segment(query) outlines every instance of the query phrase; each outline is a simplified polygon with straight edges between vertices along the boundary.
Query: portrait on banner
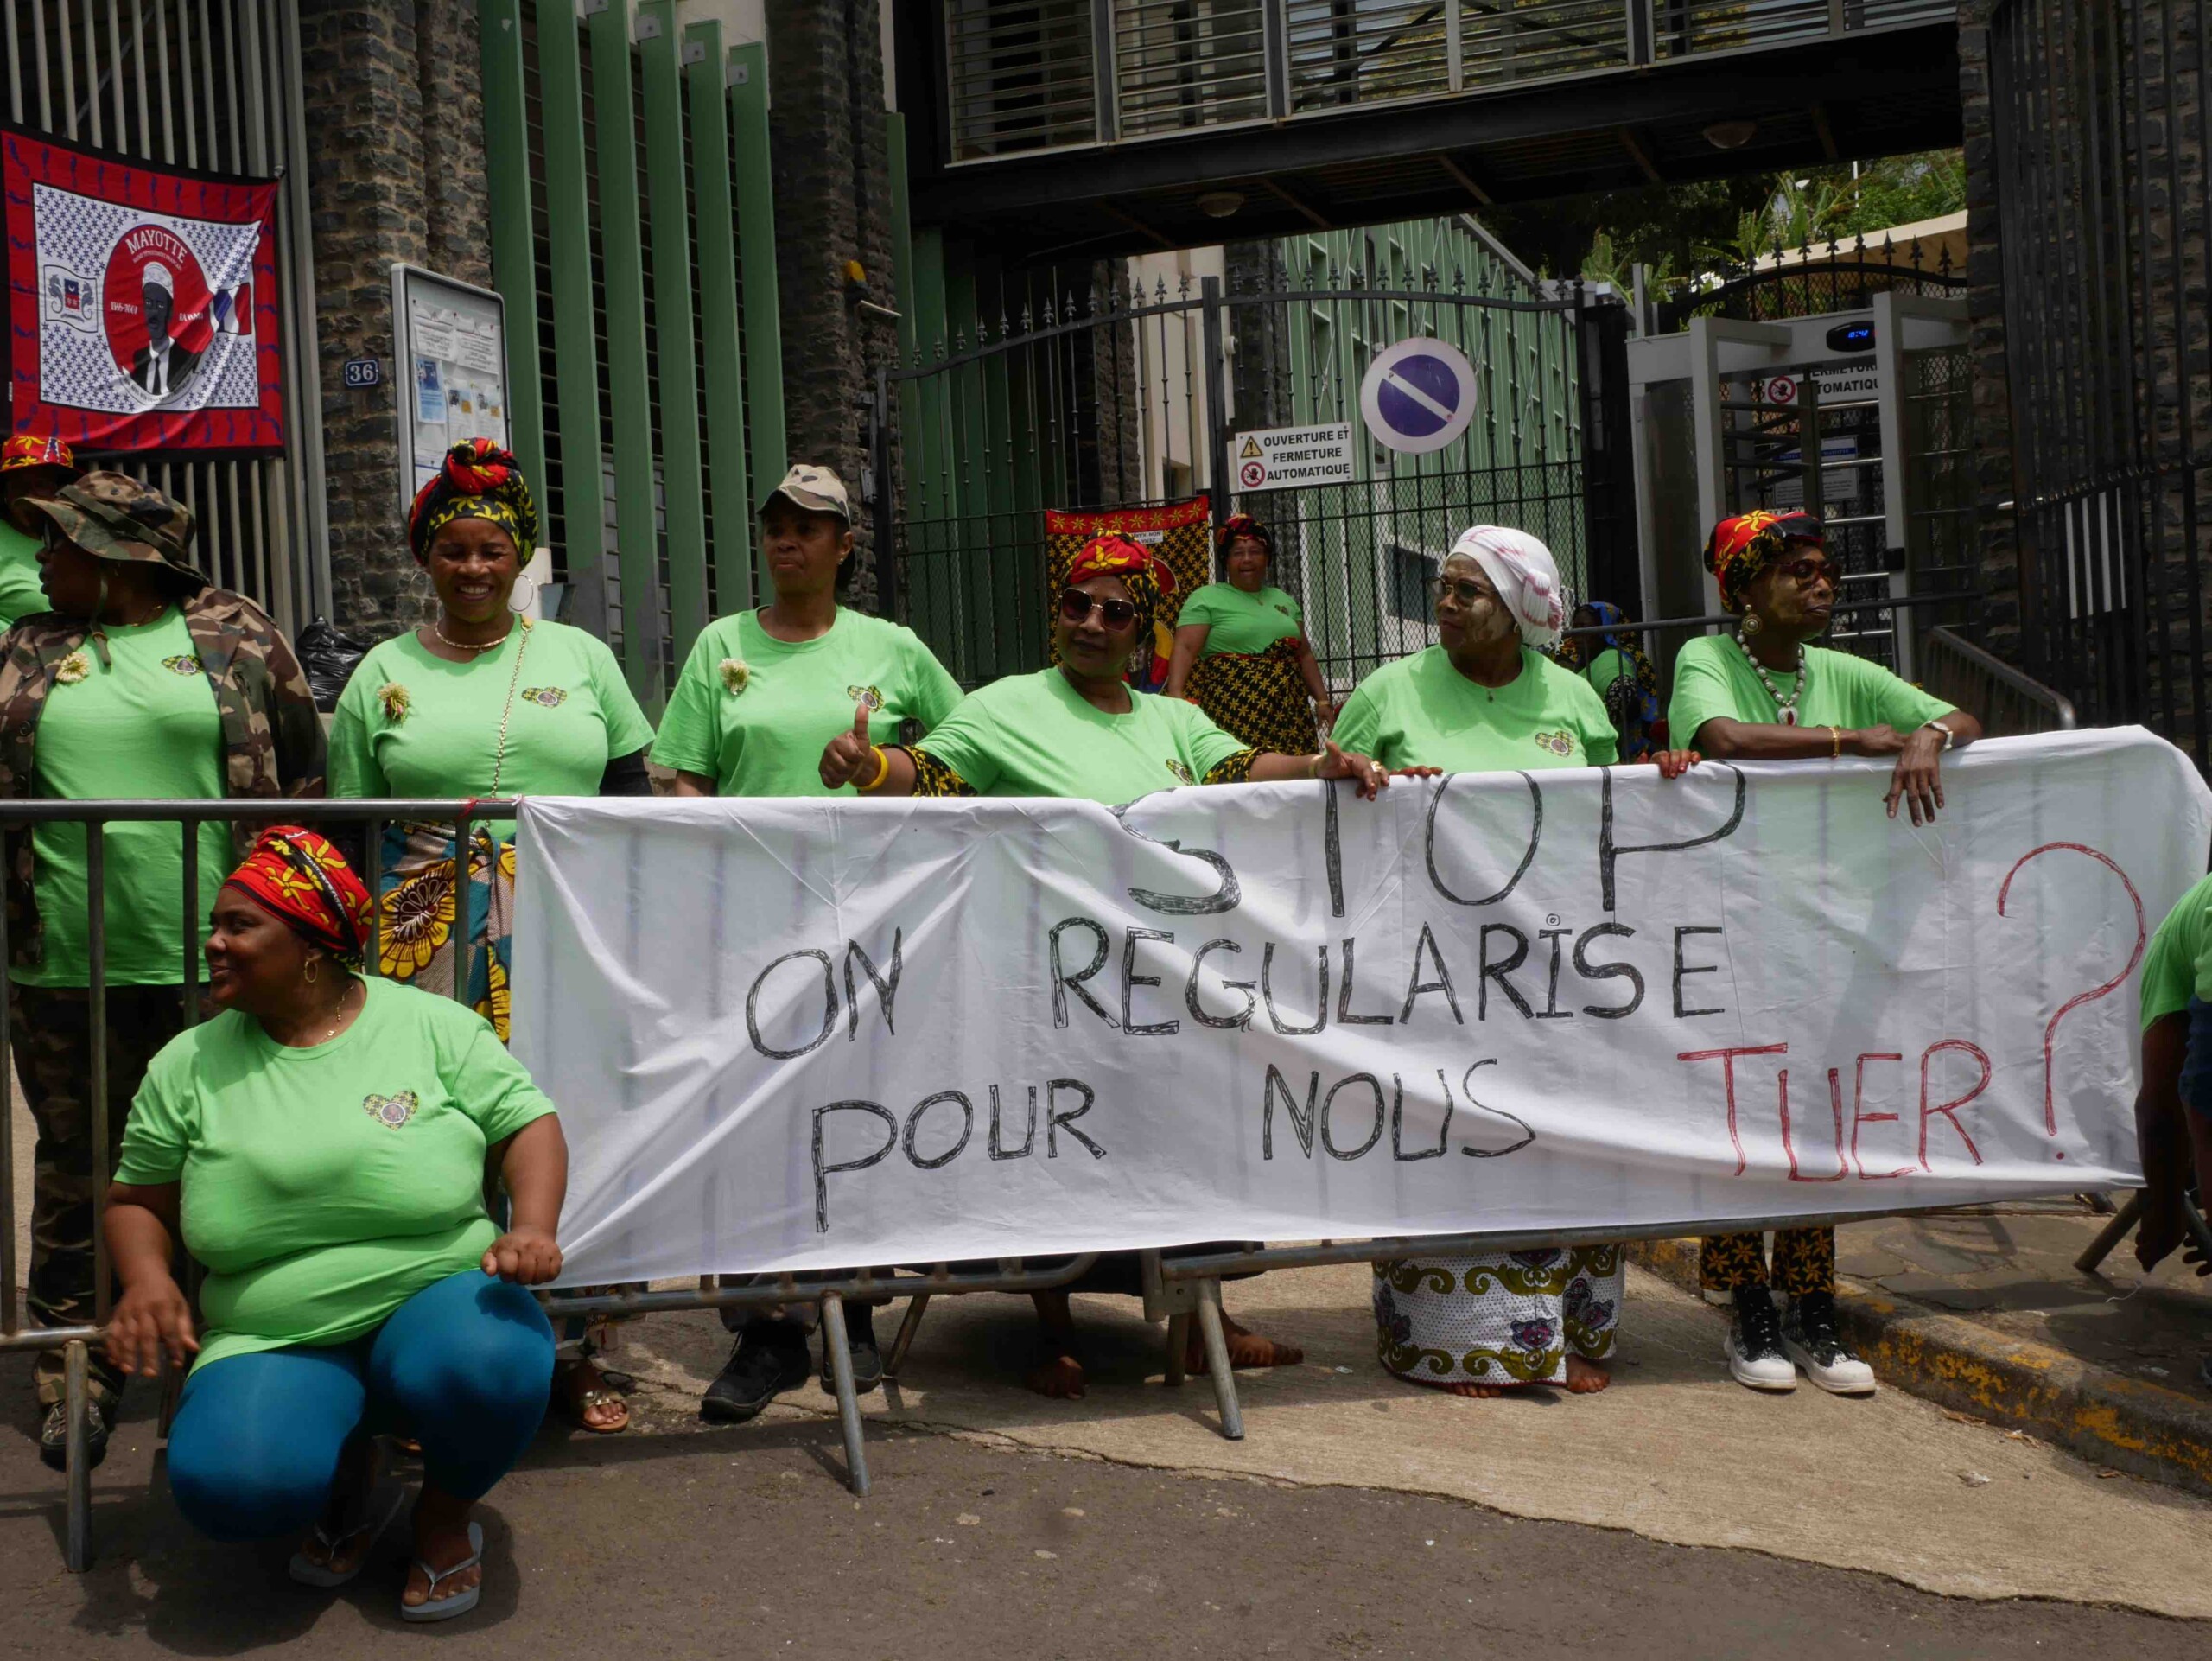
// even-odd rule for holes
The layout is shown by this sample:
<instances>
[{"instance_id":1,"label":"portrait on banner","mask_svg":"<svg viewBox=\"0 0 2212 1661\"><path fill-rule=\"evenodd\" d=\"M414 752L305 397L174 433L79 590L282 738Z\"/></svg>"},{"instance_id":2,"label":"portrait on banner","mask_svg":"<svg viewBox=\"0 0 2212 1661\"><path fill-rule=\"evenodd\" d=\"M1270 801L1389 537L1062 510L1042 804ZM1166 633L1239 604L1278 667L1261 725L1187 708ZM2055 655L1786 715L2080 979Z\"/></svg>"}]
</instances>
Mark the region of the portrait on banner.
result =
<instances>
[{"instance_id":1,"label":"portrait on banner","mask_svg":"<svg viewBox=\"0 0 2212 1661\"><path fill-rule=\"evenodd\" d=\"M10 236L15 430L54 435L89 447L267 450L283 446L279 350L274 302L274 182L149 167L12 130L0 142Z\"/></svg>"}]
</instances>

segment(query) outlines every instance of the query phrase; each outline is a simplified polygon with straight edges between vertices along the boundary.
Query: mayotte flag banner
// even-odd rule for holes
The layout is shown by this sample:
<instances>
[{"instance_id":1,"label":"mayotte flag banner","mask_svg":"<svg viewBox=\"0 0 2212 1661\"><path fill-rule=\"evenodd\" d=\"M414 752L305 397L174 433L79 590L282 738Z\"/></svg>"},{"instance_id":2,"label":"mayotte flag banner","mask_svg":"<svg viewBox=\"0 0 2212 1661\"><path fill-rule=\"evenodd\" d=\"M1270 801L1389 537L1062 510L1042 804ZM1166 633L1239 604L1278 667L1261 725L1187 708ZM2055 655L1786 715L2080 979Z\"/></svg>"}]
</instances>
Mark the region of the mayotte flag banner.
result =
<instances>
[{"instance_id":1,"label":"mayotte flag banner","mask_svg":"<svg viewBox=\"0 0 2212 1661\"><path fill-rule=\"evenodd\" d=\"M4 189L10 261L13 431L56 435L87 449L120 451L156 448L252 452L283 448L280 348L276 326L274 220L277 182L149 166L15 129L0 130L0 188Z\"/></svg>"}]
</instances>

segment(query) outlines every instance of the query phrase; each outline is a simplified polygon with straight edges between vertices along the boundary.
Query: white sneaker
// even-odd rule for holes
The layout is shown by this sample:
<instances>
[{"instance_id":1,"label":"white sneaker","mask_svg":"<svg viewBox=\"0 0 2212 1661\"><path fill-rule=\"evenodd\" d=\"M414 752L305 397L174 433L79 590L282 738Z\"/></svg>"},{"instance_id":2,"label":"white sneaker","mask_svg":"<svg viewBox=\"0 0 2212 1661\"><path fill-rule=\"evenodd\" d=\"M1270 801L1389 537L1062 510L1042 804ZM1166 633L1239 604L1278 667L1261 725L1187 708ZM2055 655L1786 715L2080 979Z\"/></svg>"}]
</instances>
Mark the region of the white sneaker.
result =
<instances>
[{"instance_id":1,"label":"white sneaker","mask_svg":"<svg viewBox=\"0 0 2212 1661\"><path fill-rule=\"evenodd\" d=\"M1835 1330L1833 1294L1816 1294L1794 1299L1782 1325L1781 1343L1788 1356L1818 1388L1834 1394L1858 1396L1875 1394L1878 1385L1871 1366L1845 1346Z\"/></svg>"},{"instance_id":2,"label":"white sneaker","mask_svg":"<svg viewBox=\"0 0 2212 1661\"><path fill-rule=\"evenodd\" d=\"M1731 1374L1738 1383L1755 1390L1780 1392L1795 1390L1797 1371L1781 1346L1780 1317L1765 1288L1747 1288L1733 1295L1734 1313L1723 1350Z\"/></svg>"}]
</instances>

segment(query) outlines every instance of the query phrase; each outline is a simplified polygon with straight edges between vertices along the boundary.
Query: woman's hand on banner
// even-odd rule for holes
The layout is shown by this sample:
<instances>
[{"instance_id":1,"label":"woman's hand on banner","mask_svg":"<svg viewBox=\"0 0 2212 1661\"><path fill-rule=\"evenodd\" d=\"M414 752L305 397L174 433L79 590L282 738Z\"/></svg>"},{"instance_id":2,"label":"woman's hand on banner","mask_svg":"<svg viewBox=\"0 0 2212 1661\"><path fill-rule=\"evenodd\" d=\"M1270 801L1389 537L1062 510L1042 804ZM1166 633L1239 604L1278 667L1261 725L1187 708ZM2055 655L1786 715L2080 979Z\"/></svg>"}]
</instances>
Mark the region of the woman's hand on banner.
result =
<instances>
[{"instance_id":1,"label":"woman's hand on banner","mask_svg":"<svg viewBox=\"0 0 2212 1661\"><path fill-rule=\"evenodd\" d=\"M1388 784L1389 774L1382 764L1362 754L1343 750L1332 738L1325 740L1323 751L1314 759L1313 777L1322 780L1351 780L1357 783L1361 798L1372 800Z\"/></svg>"},{"instance_id":2,"label":"woman's hand on banner","mask_svg":"<svg viewBox=\"0 0 2212 1661\"><path fill-rule=\"evenodd\" d=\"M1700 753L1693 749L1672 749L1655 752L1646 759L1659 768L1663 778L1671 780L1680 778L1703 759Z\"/></svg>"}]
</instances>

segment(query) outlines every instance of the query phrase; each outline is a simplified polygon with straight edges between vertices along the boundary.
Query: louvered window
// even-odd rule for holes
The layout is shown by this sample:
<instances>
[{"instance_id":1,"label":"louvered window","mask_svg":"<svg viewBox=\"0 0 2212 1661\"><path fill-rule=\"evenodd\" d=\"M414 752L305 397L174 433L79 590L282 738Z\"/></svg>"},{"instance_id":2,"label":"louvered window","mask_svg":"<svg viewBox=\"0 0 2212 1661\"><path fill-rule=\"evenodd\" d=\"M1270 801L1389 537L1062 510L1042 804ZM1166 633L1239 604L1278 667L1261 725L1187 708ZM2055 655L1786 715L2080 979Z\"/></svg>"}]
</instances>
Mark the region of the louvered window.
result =
<instances>
[{"instance_id":1,"label":"louvered window","mask_svg":"<svg viewBox=\"0 0 2212 1661\"><path fill-rule=\"evenodd\" d=\"M1098 137L1091 0L1031 0L1030 3L1005 3L1005 0L951 0L947 8L946 41L955 159L971 159L1090 142Z\"/></svg>"},{"instance_id":2,"label":"louvered window","mask_svg":"<svg viewBox=\"0 0 2212 1661\"><path fill-rule=\"evenodd\" d=\"M1264 6L1261 0L1116 0L1114 10L1116 126L1122 136L1135 136L1260 118L1267 115Z\"/></svg>"},{"instance_id":3,"label":"louvered window","mask_svg":"<svg viewBox=\"0 0 2212 1661\"><path fill-rule=\"evenodd\" d=\"M1437 0L1287 0L1291 109L1296 112L1446 92L1451 89L1445 4Z\"/></svg>"}]
</instances>

